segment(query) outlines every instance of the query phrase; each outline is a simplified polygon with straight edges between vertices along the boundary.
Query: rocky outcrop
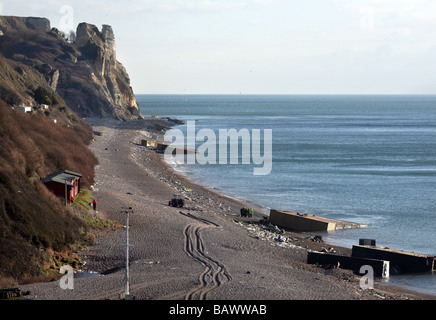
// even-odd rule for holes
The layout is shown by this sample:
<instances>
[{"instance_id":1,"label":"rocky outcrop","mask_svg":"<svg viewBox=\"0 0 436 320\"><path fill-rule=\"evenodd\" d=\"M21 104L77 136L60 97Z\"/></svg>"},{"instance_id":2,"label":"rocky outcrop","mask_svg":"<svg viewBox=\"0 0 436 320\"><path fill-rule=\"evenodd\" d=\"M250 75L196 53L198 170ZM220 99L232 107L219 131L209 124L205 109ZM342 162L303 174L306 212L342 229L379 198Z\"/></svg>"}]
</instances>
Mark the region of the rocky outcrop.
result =
<instances>
[{"instance_id":1,"label":"rocky outcrop","mask_svg":"<svg viewBox=\"0 0 436 320\"><path fill-rule=\"evenodd\" d=\"M85 23L81 23L77 28L76 37L74 44L81 53L82 61L85 61L92 71L91 75L94 83L101 87L105 96L111 103L115 110L116 114L124 114L123 109L127 108L131 114L140 109L134 97L131 93L130 80L128 75L123 65L116 60L116 46L115 37L111 26L107 25L103 25L101 33L95 25Z\"/></svg>"},{"instance_id":2,"label":"rocky outcrop","mask_svg":"<svg viewBox=\"0 0 436 320\"><path fill-rule=\"evenodd\" d=\"M36 30L41 30L47 32L51 29L50 26L50 22L49 20L45 18L40 18L30 17L26 19L26 25L30 28Z\"/></svg>"},{"instance_id":3,"label":"rocky outcrop","mask_svg":"<svg viewBox=\"0 0 436 320\"><path fill-rule=\"evenodd\" d=\"M29 29L34 30L38 30L42 31L47 32L51 29L49 20L45 18L33 17L26 17L26 18L10 16L4 16L0 18L0 28L3 32L12 31L24 31Z\"/></svg>"},{"instance_id":4,"label":"rocky outcrop","mask_svg":"<svg viewBox=\"0 0 436 320\"><path fill-rule=\"evenodd\" d=\"M4 58L3 62L12 65L13 70L20 68L28 74L34 74L26 79L21 76L13 74L5 75L6 83L0 85L0 93L14 91L19 81L25 92L15 92L16 96L27 97L22 99L23 103L31 94L36 87L42 86L58 94L72 110L82 116L91 117L109 117L126 120L140 118L140 111L131 87L128 73L122 64L116 60L116 45L115 36L111 26L103 25L101 31L94 25L86 23L80 23L77 28L74 42L67 41L62 33L55 28L50 28L50 22L44 18L0 17L0 51Z\"/></svg>"}]
</instances>

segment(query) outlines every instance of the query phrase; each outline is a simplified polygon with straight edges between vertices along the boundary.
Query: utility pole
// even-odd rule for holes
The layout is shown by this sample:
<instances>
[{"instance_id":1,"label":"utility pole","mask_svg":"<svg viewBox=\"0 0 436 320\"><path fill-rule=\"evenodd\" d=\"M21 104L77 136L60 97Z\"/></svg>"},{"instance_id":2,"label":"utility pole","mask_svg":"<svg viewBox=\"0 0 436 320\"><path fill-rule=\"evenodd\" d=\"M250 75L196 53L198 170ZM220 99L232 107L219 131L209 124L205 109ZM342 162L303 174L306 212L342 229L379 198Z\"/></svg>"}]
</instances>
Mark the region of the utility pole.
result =
<instances>
[{"instance_id":1,"label":"utility pole","mask_svg":"<svg viewBox=\"0 0 436 320\"><path fill-rule=\"evenodd\" d=\"M64 182L65 180L65 205L67 208L67 202L68 204L67 199L67 181L65 178Z\"/></svg>"},{"instance_id":2,"label":"utility pole","mask_svg":"<svg viewBox=\"0 0 436 320\"><path fill-rule=\"evenodd\" d=\"M130 211L128 209L126 212L126 261L125 288L125 299L130 296L130 291L129 293L130 285L129 262L129 215Z\"/></svg>"},{"instance_id":3,"label":"utility pole","mask_svg":"<svg viewBox=\"0 0 436 320\"><path fill-rule=\"evenodd\" d=\"M121 299L126 300L131 300L130 289L130 283L129 262L129 247L133 245L129 245L129 217L130 213L133 213L132 207L127 207L129 208L122 208L125 209L121 212L126 214L126 245L125 243L126 250L125 257L126 261L125 274L125 290L124 294L121 295Z\"/></svg>"}]
</instances>

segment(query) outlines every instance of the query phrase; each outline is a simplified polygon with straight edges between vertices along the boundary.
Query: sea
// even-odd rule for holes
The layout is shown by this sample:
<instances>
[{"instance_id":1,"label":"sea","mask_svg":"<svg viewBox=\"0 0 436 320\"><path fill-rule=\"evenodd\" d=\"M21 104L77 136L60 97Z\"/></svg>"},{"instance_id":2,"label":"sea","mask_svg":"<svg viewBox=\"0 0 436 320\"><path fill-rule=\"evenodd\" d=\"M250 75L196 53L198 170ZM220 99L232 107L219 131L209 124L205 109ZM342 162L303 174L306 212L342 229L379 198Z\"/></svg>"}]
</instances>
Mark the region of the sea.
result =
<instances>
[{"instance_id":1,"label":"sea","mask_svg":"<svg viewBox=\"0 0 436 320\"><path fill-rule=\"evenodd\" d=\"M252 134L257 130L261 134L260 152L267 150L266 130L272 131L271 170L269 174L253 175L254 169L263 166L257 162L243 163L241 158L243 141L239 140L239 161L235 163L195 164L171 163L174 168L196 182L229 196L260 205L268 214L269 208L310 214L364 224L367 228L350 229L320 234L326 242L347 247L358 244L359 239L375 239L378 246L432 255L436 255L436 95L239 95L136 95L143 116L171 117L195 124L195 132L205 129L216 134L216 143L219 143L219 130L246 129ZM436 273L428 274L391 276L385 283L436 295ZM187 135L187 125L174 127ZM205 145L205 141L197 141L196 148ZM219 149L217 145L216 151L218 159Z\"/></svg>"}]
</instances>

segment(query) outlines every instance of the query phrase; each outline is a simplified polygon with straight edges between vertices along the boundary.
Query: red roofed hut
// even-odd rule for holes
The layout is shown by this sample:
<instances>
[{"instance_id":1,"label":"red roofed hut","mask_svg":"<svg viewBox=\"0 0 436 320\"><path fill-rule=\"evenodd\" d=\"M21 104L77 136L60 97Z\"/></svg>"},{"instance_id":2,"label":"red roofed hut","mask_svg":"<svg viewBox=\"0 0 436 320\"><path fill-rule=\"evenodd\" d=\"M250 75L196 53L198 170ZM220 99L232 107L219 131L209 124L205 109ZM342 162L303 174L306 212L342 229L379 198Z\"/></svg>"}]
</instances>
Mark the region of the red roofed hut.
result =
<instances>
[{"instance_id":1,"label":"red roofed hut","mask_svg":"<svg viewBox=\"0 0 436 320\"><path fill-rule=\"evenodd\" d=\"M65 200L66 198L69 202L70 199L75 197L80 191L80 181L82 174L67 170L57 172L53 173L42 179L41 178L41 182L52 192L57 196Z\"/></svg>"}]
</instances>

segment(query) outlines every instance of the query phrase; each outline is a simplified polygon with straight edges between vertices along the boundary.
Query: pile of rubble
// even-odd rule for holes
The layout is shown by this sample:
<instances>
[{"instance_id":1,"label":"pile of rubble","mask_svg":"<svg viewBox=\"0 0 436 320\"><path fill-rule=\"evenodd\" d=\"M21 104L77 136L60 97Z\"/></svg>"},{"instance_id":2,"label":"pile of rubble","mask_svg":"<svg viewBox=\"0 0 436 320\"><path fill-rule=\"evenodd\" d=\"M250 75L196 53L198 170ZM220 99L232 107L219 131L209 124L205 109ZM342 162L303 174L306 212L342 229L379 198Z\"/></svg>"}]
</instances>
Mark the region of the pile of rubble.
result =
<instances>
[{"instance_id":1,"label":"pile of rubble","mask_svg":"<svg viewBox=\"0 0 436 320\"><path fill-rule=\"evenodd\" d=\"M306 250L305 248L295 243L300 242L300 239L293 237L285 235L283 230L276 226L271 224L253 224L255 223L244 224L240 221L234 220L234 222L241 225L245 227L255 239L266 240L272 245L281 247Z\"/></svg>"},{"instance_id":2,"label":"pile of rubble","mask_svg":"<svg viewBox=\"0 0 436 320\"><path fill-rule=\"evenodd\" d=\"M310 251L314 251L330 253L336 253L335 249L332 247L311 248L310 243L324 243L321 236L315 235L316 236L310 235L304 238L294 237L290 235L286 235L284 231L277 226L267 222L253 223L251 222L247 224L237 220L232 220L236 223L240 225L245 227L255 239L266 240L272 245L286 248L299 249Z\"/></svg>"},{"instance_id":3,"label":"pile of rubble","mask_svg":"<svg viewBox=\"0 0 436 320\"><path fill-rule=\"evenodd\" d=\"M30 291L22 292L20 288L8 288L4 289L0 289L0 300L10 299L17 298L23 298L23 297L31 294L31 292Z\"/></svg>"}]
</instances>

